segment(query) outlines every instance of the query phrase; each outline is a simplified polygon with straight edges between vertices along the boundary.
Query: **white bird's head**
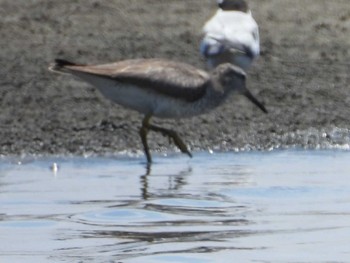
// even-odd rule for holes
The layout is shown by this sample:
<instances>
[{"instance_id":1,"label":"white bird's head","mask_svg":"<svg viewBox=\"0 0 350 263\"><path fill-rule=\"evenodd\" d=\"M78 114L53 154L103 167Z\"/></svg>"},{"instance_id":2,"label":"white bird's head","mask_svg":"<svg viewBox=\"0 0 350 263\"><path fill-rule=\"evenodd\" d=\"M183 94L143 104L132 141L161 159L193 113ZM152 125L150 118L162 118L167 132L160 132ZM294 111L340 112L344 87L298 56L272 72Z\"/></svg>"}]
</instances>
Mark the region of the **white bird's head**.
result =
<instances>
[{"instance_id":1,"label":"white bird's head","mask_svg":"<svg viewBox=\"0 0 350 263\"><path fill-rule=\"evenodd\" d=\"M218 7L223 10L226 11L239 11L247 13L249 10L247 2L244 0L217 0Z\"/></svg>"}]
</instances>

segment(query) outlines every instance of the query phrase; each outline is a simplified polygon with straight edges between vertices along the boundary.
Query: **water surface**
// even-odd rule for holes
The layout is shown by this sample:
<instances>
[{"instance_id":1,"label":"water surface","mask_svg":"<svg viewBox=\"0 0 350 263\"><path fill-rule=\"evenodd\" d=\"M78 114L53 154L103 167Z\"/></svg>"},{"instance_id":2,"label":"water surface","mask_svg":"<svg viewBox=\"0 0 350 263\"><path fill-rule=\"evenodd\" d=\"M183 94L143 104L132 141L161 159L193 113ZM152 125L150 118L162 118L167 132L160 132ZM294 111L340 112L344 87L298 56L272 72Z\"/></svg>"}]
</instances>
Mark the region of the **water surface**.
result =
<instances>
[{"instance_id":1,"label":"water surface","mask_svg":"<svg viewBox=\"0 0 350 263\"><path fill-rule=\"evenodd\" d=\"M178 262L350 262L350 151L287 151L213 154L196 153L193 160L181 155L155 158L156 162L148 171L142 158L62 158L2 158L0 164L0 262L121 262L125 263ZM51 167L56 162L59 168L56 173Z\"/></svg>"}]
</instances>

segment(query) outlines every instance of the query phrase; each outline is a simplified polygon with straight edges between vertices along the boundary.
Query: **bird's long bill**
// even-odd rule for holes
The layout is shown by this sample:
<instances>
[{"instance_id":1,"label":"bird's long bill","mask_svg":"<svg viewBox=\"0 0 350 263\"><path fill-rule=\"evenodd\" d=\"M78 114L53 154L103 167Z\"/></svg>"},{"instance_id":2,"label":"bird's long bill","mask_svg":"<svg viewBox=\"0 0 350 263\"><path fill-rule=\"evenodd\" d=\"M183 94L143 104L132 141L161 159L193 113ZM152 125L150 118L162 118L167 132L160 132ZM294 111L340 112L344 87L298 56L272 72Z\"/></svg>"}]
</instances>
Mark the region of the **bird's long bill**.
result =
<instances>
[{"instance_id":1,"label":"bird's long bill","mask_svg":"<svg viewBox=\"0 0 350 263\"><path fill-rule=\"evenodd\" d=\"M264 105L254 97L252 93L245 87L242 93L245 96L254 104L261 109L264 113L268 113L268 112Z\"/></svg>"}]
</instances>

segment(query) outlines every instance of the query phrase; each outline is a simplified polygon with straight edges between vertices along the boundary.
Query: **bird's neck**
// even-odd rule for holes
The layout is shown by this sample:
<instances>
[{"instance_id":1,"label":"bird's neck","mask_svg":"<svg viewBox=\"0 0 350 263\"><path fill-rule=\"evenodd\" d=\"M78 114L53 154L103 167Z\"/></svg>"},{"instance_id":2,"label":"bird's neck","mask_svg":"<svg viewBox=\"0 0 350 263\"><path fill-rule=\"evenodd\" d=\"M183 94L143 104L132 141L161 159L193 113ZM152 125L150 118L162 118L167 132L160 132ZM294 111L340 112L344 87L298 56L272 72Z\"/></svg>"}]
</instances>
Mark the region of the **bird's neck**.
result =
<instances>
[{"instance_id":1,"label":"bird's neck","mask_svg":"<svg viewBox=\"0 0 350 263\"><path fill-rule=\"evenodd\" d=\"M228 98L232 90L228 87L226 87L220 83L220 79L214 76L213 76L209 83L208 84L206 93L205 98L206 96L205 100L208 100L208 104L211 108L215 108L221 104Z\"/></svg>"}]
</instances>

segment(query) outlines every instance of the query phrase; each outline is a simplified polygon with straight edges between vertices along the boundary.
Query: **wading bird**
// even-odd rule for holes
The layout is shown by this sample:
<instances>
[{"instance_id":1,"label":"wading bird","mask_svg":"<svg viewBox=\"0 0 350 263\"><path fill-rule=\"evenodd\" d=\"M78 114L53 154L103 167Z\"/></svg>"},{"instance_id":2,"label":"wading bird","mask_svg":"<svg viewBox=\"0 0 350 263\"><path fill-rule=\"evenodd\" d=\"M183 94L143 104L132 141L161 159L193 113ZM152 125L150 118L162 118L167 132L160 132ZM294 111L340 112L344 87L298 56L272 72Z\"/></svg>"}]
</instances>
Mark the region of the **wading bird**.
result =
<instances>
[{"instance_id":1,"label":"wading bird","mask_svg":"<svg viewBox=\"0 0 350 263\"><path fill-rule=\"evenodd\" d=\"M223 63L231 63L240 67L245 70L249 69L253 61L260 54L260 46L258 26L252 15L245 0L217 0L218 6L219 8L215 14L203 27L203 38L200 47L201 54L205 57L208 67L212 69Z\"/></svg>"},{"instance_id":2,"label":"wading bird","mask_svg":"<svg viewBox=\"0 0 350 263\"><path fill-rule=\"evenodd\" d=\"M140 135L148 163L152 162L151 156L147 140L148 131L155 131L169 137L182 152L192 156L186 145L175 131L150 124L151 117L168 118L177 119L199 115L210 111L223 103L230 93L237 92L245 96L263 111L267 112L263 104L258 101L246 87L246 74L242 69L230 64L222 64L209 73L187 64L161 59L141 59L127 60L109 64L95 65L81 65L58 59L48 68L52 71L71 74L94 86L107 98L115 103L144 114L142 125L140 129Z\"/></svg>"}]
</instances>

